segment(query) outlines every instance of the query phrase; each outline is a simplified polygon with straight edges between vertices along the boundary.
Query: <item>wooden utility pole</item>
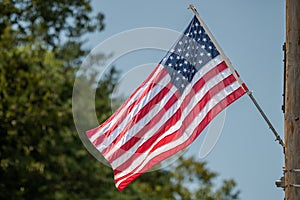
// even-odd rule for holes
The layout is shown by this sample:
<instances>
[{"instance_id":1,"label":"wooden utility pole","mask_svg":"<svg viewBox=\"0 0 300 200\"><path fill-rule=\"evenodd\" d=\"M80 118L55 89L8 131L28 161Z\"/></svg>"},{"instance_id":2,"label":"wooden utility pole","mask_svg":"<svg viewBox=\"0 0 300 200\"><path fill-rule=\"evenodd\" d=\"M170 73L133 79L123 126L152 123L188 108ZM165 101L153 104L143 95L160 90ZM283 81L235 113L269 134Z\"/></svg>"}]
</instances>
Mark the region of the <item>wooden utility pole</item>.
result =
<instances>
[{"instance_id":1,"label":"wooden utility pole","mask_svg":"<svg viewBox=\"0 0 300 200\"><path fill-rule=\"evenodd\" d=\"M285 167L286 171L285 176L285 200L300 200L300 119L299 121L300 113L300 0L286 0L286 49L285 94L285 106L284 123L285 145L286 145L285 152Z\"/></svg>"}]
</instances>

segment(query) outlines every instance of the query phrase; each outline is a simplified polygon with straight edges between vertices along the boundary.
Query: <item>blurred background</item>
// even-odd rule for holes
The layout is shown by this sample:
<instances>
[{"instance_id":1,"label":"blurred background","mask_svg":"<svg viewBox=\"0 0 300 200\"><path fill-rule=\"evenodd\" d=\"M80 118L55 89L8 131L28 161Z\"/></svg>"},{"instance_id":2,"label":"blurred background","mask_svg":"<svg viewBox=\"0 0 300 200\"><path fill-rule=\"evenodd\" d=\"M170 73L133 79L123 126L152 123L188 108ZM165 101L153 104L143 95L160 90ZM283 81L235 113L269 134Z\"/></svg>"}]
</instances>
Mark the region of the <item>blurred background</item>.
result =
<instances>
[{"instance_id":1,"label":"blurred background","mask_svg":"<svg viewBox=\"0 0 300 200\"><path fill-rule=\"evenodd\" d=\"M217 0L205 1L139 1L135 0L121 1L92 1L88 0L58 1L46 1L32 0L20 1L2 0L0 4L0 103L0 199L200 199L242 199L246 200L259 199L283 199L283 191L275 187L274 181L282 176L283 156L281 148L248 97L244 96L226 110L226 118L221 136L209 155L201 159L199 152L206 131L189 147L184 155L174 163L166 168L146 173L139 178L121 193L114 186L112 169L97 160L85 149L75 127L72 114L72 103L73 85L76 78L88 83L97 89L95 103L99 124L112 115L111 95L126 73L137 66L147 63L158 63L165 54L165 51L145 50L137 51L121 57L113 62L99 83L93 73L97 74L97 68L88 75L78 73L81 64L90 51L107 39L121 32L143 27L160 27L182 32L194 15L187 8L190 3L194 5L229 58L249 88L254 91L255 96L279 132L283 133L282 93L283 83L283 53L282 48L285 38L285 6L283 1L272 0L260 1ZM152 70L150 65L148 70L138 70L134 73L142 80ZM98 62L105 62L110 53L105 50L97 58ZM131 81L132 90L140 83ZM90 111L82 110L82 117ZM89 120L81 122L89 126Z\"/></svg>"}]
</instances>

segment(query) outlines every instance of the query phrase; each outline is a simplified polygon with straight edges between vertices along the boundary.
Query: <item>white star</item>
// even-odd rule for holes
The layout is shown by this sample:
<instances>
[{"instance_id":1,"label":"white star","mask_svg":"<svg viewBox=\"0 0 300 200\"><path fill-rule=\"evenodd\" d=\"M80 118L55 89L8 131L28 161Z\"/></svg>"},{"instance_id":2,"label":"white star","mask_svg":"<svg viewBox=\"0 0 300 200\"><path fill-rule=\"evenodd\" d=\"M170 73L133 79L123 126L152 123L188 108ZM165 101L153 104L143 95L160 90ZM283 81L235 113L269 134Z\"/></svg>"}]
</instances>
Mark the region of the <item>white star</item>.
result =
<instances>
[{"instance_id":1,"label":"white star","mask_svg":"<svg viewBox=\"0 0 300 200\"><path fill-rule=\"evenodd\" d=\"M195 26L198 27L200 25L197 23L195 23Z\"/></svg>"},{"instance_id":2,"label":"white star","mask_svg":"<svg viewBox=\"0 0 300 200\"><path fill-rule=\"evenodd\" d=\"M203 41L206 42L207 40L207 38L203 38Z\"/></svg>"},{"instance_id":3,"label":"white star","mask_svg":"<svg viewBox=\"0 0 300 200\"><path fill-rule=\"evenodd\" d=\"M180 53L182 50L180 47L177 51Z\"/></svg>"},{"instance_id":4,"label":"white star","mask_svg":"<svg viewBox=\"0 0 300 200\"><path fill-rule=\"evenodd\" d=\"M207 53L207 56L211 56L211 53Z\"/></svg>"},{"instance_id":5,"label":"white star","mask_svg":"<svg viewBox=\"0 0 300 200\"><path fill-rule=\"evenodd\" d=\"M201 45L201 48L204 49L205 49L205 45Z\"/></svg>"},{"instance_id":6,"label":"white star","mask_svg":"<svg viewBox=\"0 0 300 200\"><path fill-rule=\"evenodd\" d=\"M204 56L204 53L202 52L201 51L200 56Z\"/></svg>"}]
</instances>

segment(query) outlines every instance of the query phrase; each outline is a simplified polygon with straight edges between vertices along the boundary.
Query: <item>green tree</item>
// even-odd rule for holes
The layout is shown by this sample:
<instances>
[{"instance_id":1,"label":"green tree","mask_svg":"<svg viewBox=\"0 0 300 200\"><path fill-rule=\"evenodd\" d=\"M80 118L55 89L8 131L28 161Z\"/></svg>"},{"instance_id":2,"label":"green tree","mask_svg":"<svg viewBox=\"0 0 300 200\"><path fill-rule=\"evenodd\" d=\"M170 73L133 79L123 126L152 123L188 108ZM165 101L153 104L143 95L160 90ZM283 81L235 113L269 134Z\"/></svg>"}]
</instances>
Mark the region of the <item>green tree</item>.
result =
<instances>
[{"instance_id":1,"label":"green tree","mask_svg":"<svg viewBox=\"0 0 300 200\"><path fill-rule=\"evenodd\" d=\"M236 185L235 181L231 179L229 180L224 180L220 188L216 188L213 182L216 177L217 179L217 174L209 170L206 166L206 162L197 162L194 158L190 158L186 159L180 158L172 174L172 181L176 188L174 193L182 198L179 199L190 200L188 199L219 200L230 200L239 199L239 195L240 191L236 190Z\"/></svg>"},{"instance_id":2,"label":"green tree","mask_svg":"<svg viewBox=\"0 0 300 200\"><path fill-rule=\"evenodd\" d=\"M72 114L72 94L76 71L87 51L82 48L81 38L85 33L104 30L104 15L100 13L93 16L90 0L74 0L70 1L62 0L45 1L37 0L2 0L0 6L0 99L0 199L126 199L130 200L165 199L214 199L225 200L238 198L238 194L235 190L235 183L231 180L226 180L219 189L215 189L212 180L216 177L215 173L209 172L205 165L192 159L179 159L176 165L168 170L159 170L144 174L121 193L114 187L112 170L108 167L101 164L86 151L75 129ZM117 73L113 68L98 86L96 105L99 121L105 120L111 113L109 102L109 96L116 82ZM93 81L93 78L81 76L82 81ZM188 185L197 182L195 189L191 190Z\"/></svg>"},{"instance_id":3,"label":"green tree","mask_svg":"<svg viewBox=\"0 0 300 200\"><path fill-rule=\"evenodd\" d=\"M99 191L96 186L106 184L105 176L112 173L108 169L101 166L85 151L74 128L72 117L71 100L75 68L79 65L80 59L85 53L81 46L80 37L85 33L103 29L103 14L92 16L90 2L85 0L71 1L15 1L5 0L0 2L1 13L0 18L0 97L1 101L0 108L0 141L1 145L0 150L1 159L0 164L0 199L80 199L88 197L92 199L99 196ZM90 188L89 184L96 185Z\"/></svg>"}]
</instances>

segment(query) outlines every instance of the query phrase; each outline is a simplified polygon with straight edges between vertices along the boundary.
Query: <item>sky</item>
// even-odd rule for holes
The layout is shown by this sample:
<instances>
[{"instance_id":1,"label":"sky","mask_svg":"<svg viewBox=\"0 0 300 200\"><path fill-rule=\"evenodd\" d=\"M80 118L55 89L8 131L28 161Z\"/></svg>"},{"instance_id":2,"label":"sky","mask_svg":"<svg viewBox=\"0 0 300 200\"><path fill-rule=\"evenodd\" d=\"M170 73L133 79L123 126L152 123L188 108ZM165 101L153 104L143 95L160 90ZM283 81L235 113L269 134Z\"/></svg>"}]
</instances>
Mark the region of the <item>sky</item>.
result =
<instances>
[{"instance_id":1,"label":"sky","mask_svg":"<svg viewBox=\"0 0 300 200\"><path fill-rule=\"evenodd\" d=\"M170 31L170 37L166 41L173 40L174 35L171 34L171 30L181 32L186 28L193 16L192 11L187 9L189 3L194 5L225 53L229 58L245 83L249 88L283 139L283 113L281 109L283 88L283 55L282 46L285 40L285 5L283 0L266 0L262 1L256 0L249 1L241 0L205 0L199 1L157 0L147 1L129 0L125 1L107 0L93 1L93 9L98 12L102 12L105 16L105 27L104 31L90 35L85 39L89 39L85 47L92 49L121 33L127 32L136 28L157 27ZM283 199L284 193L282 189L276 188L275 181L282 176L282 166L285 164L281 146L276 142L274 136L247 95L245 95L226 109L226 116L222 130L216 144L206 157L200 157L199 153L205 134L201 135L189 148L187 154L195 156L198 160L206 162L209 169L219 174L218 183L224 179L232 178L237 182L237 186L241 193L240 197L244 200L263 199L269 199L276 200ZM161 59L165 55L165 51L156 49L144 49L124 54L112 63L123 72L123 80L120 79L121 87L125 85L128 92L140 83ZM118 87L118 91L126 90ZM110 48L117 48L119 44ZM135 39L129 42L135 43ZM140 39L137 34L136 39Z\"/></svg>"}]
</instances>

